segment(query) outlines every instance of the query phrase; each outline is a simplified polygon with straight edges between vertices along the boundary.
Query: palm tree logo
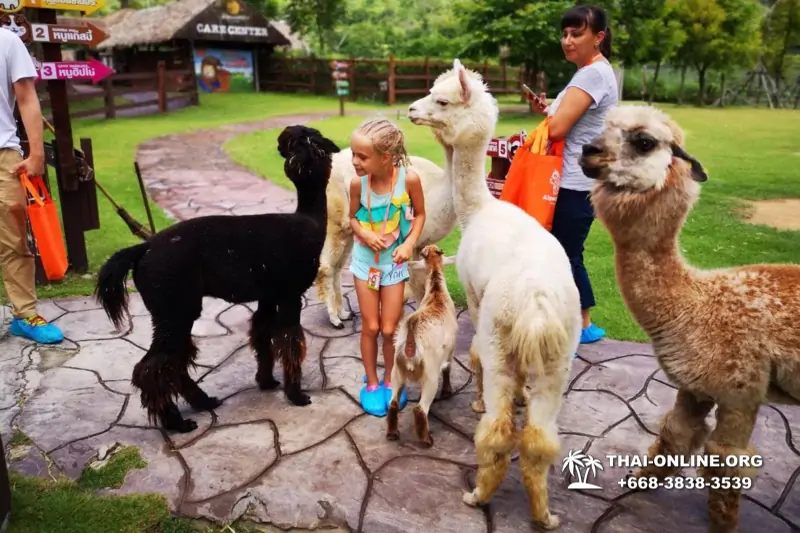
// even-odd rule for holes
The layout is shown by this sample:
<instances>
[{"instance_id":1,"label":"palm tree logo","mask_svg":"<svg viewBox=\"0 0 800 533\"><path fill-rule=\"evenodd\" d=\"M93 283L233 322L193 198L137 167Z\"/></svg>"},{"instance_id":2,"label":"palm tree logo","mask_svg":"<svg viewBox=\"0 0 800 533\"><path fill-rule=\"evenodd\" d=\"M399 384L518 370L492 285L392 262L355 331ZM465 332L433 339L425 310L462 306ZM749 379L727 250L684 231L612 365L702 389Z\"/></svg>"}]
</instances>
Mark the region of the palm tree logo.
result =
<instances>
[{"instance_id":1,"label":"palm tree logo","mask_svg":"<svg viewBox=\"0 0 800 533\"><path fill-rule=\"evenodd\" d=\"M568 469L571 477L577 477L578 480L569 484L568 489L601 489L601 487L587 482L590 471L595 478L597 474L597 470L604 470L602 463L598 460L589 455L585 454L579 450L573 450L562 460L562 472ZM583 476L580 475L583 469Z\"/></svg>"}]
</instances>

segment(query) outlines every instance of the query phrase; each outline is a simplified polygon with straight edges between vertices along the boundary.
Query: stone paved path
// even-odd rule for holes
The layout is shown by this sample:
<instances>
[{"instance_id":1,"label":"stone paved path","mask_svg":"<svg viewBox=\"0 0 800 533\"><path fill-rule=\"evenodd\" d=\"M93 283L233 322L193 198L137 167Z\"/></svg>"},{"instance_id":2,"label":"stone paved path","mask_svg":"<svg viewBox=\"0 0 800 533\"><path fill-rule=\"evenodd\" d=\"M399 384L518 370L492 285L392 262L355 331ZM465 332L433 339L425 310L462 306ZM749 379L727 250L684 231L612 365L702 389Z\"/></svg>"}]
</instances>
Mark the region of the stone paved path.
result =
<instances>
[{"instance_id":1,"label":"stone paved path","mask_svg":"<svg viewBox=\"0 0 800 533\"><path fill-rule=\"evenodd\" d=\"M132 323L122 331L115 331L97 304L84 297L42 303L42 313L62 326L68 340L60 347L39 347L9 336L2 326L0 433L7 444L14 428L24 432L34 444L12 449L10 467L31 474L77 476L102 446L117 443L138 446L149 466L129 473L124 486L109 493L156 491L166 496L173 512L227 521L243 515L280 528L325 529L370 533L432 532L439 533L510 533L528 530L528 506L516 458L492 503L482 510L463 506L460 495L474 484L475 458L472 436L479 417L468 408L476 387L465 362L473 329L466 312L459 315L460 333L453 379L457 394L432 406L433 449L418 448L412 439L410 411L418 397L418 388L411 387L409 406L400 415L401 441L385 441L385 420L363 415L357 401L363 370L358 354L360 321L351 279L346 279L346 301L356 315L342 331L331 328L312 288L306 298L302 319L309 341L309 356L304 365L304 384L314 403L303 408L288 405L282 391L260 392L254 382L256 363L245 336L252 307L208 299L193 332L201 351L195 377L208 393L225 399L215 413L188 413L200 426L189 435L166 434L149 425L129 380L133 367L150 344L150 317L135 294L132 298ZM576 448L604 461L605 467L593 480L602 490L573 492L559 466L551 471L552 510L561 516L563 533L706 533L707 524L705 490L633 492L614 485L628 470L609 468L604 454L645 454L661 416L671 405L676 393L659 370L648 344L603 341L580 349L559 421L563 443L562 458ZM155 139L141 146L138 157L148 189L157 202L179 219L214 213L239 214L293 209L293 195L231 163L219 147L226 139L245 132L318 118L309 114ZM753 440L767 462L741 508L741 533L786 533L800 530L800 408L763 406Z\"/></svg>"}]
</instances>

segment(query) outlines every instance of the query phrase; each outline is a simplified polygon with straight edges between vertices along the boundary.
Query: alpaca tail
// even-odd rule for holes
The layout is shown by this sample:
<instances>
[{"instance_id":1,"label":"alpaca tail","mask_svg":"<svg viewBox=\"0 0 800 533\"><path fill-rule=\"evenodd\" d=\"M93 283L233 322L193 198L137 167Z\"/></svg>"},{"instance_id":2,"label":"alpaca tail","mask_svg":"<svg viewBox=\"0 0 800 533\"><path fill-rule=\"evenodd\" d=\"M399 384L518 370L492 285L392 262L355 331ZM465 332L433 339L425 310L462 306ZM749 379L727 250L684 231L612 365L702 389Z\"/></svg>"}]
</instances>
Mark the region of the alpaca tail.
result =
<instances>
[{"instance_id":1,"label":"alpaca tail","mask_svg":"<svg viewBox=\"0 0 800 533\"><path fill-rule=\"evenodd\" d=\"M568 349L573 337L566 329L563 319L563 313L558 310L548 296L539 296L529 300L528 304L523 307L522 313L515 317L508 339L510 352L518 354L517 365L518 372L526 374L533 370L538 377L544 375L545 362L549 360L560 359L562 354Z\"/></svg>"},{"instance_id":2,"label":"alpaca tail","mask_svg":"<svg viewBox=\"0 0 800 533\"><path fill-rule=\"evenodd\" d=\"M128 294L125 282L128 273L148 250L150 245L148 241L131 247L122 249L113 254L101 268L98 274L97 282L94 293L97 300L102 306L115 327L119 330L122 326L123 312L127 313Z\"/></svg>"},{"instance_id":3,"label":"alpaca tail","mask_svg":"<svg viewBox=\"0 0 800 533\"><path fill-rule=\"evenodd\" d=\"M412 313L409 317L398 326L397 335L398 342L396 346L396 364L400 364L402 372L408 375L416 375L421 369L422 359L416 339L418 323L418 317Z\"/></svg>"}]
</instances>

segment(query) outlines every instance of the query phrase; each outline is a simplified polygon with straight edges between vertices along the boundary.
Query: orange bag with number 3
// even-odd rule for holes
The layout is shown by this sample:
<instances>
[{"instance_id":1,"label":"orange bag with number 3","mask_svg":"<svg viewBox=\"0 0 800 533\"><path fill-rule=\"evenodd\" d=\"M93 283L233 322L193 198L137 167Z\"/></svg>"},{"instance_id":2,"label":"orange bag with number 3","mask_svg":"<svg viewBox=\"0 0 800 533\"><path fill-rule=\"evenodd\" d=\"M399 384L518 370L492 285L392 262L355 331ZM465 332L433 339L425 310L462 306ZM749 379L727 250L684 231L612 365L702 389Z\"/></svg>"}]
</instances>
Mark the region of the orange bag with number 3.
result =
<instances>
[{"instance_id":1,"label":"orange bag with number 3","mask_svg":"<svg viewBox=\"0 0 800 533\"><path fill-rule=\"evenodd\" d=\"M535 129L522 146L517 149L506 177L500 199L516 205L538 221L549 231L552 227L553 217L561 181L563 161L564 140L549 142L548 132L550 117L546 117Z\"/></svg>"},{"instance_id":2,"label":"orange bag with number 3","mask_svg":"<svg viewBox=\"0 0 800 533\"><path fill-rule=\"evenodd\" d=\"M68 262L57 210L41 177L37 176L31 179L23 169L20 175L20 181L25 190L30 194L33 203L29 202L26 209L38 251L48 280L59 280L63 278L68 268Z\"/></svg>"}]
</instances>

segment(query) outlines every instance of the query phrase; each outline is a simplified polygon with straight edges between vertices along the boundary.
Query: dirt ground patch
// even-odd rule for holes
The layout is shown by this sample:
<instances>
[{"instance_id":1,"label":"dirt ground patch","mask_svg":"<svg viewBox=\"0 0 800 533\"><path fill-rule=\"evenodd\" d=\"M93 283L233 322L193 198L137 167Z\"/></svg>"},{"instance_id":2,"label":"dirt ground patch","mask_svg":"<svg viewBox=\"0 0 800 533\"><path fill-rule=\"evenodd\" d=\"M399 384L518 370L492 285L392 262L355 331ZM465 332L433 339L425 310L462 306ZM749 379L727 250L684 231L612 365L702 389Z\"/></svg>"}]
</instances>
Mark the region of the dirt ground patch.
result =
<instances>
[{"instance_id":1,"label":"dirt ground patch","mask_svg":"<svg viewBox=\"0 0 800 533\"><path fill-rule=\"evenodd\" d=\"M749 202L749 215L746 219L748 223L767 225L778 229L787 230L800 230L800 198L788 198Z\"/></svg>"}]
</instances>

